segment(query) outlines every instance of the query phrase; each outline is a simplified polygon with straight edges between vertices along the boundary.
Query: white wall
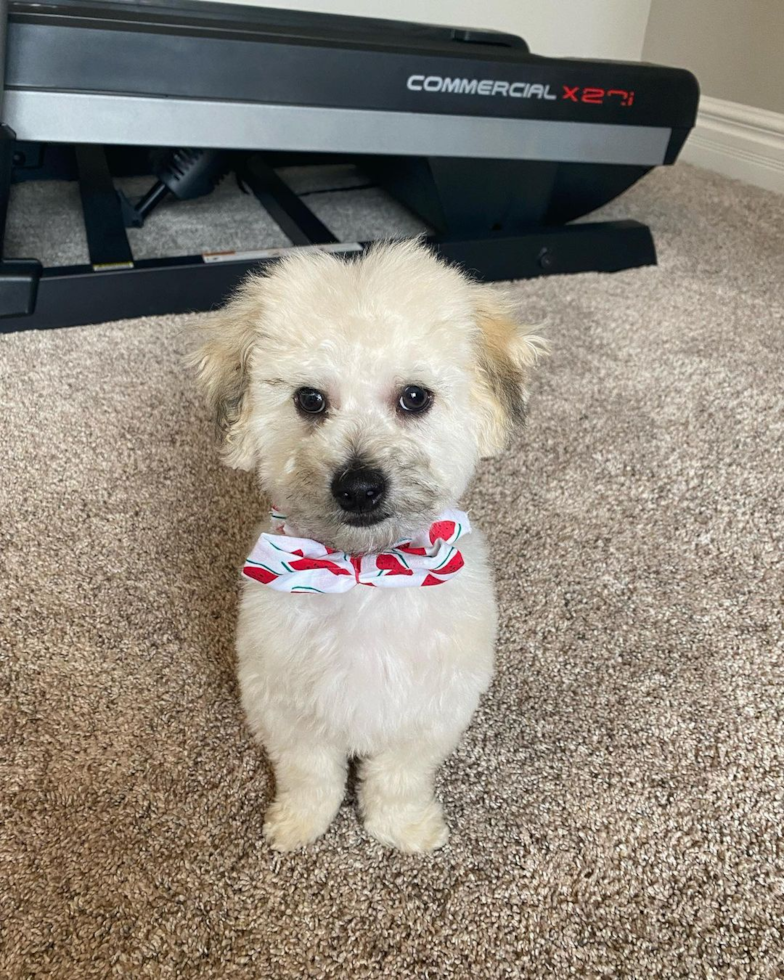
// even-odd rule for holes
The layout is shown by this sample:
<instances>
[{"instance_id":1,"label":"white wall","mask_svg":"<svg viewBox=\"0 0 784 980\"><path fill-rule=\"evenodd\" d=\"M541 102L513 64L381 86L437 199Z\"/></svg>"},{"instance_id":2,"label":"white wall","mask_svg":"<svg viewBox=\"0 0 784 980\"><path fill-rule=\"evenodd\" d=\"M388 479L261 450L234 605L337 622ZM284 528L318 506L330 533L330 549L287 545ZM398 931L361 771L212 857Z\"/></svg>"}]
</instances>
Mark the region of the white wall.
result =
<instances>
[{"instance_id":1,"label":"white wall","mask_svg":"<svg viewBox=\"0 0 784 980\"><path fill-rule=\"evenodd\" d=\"M698 77L703 95L784 114L784 0L653 0L644 48L645 59L688 68Z\"/></svg>"},{"instance_id":2,"label":"white wall","mask_svg":"<svg viewBox=\"0 0 784 980\"><path fill-rule=\"evenodd\" d=\"M750 183L784 194L784 0L653 0L644 47L644 59L688 68L697 76L702 92L698 122L683 151L682 159Z\"/></svg>"},{"instance_id":3,"label":"white wall","mask_svg":"<svg viewBox=\"0 0 784 980\"><path fill-rule=\"evenodd\" d=\"M629 60L640 60L651 0L262 0L257 5L464 26L495 28L522 35L536 54ZM253 3L257 0L230 0L234 2Z\"/></svg>"}]
</instances>

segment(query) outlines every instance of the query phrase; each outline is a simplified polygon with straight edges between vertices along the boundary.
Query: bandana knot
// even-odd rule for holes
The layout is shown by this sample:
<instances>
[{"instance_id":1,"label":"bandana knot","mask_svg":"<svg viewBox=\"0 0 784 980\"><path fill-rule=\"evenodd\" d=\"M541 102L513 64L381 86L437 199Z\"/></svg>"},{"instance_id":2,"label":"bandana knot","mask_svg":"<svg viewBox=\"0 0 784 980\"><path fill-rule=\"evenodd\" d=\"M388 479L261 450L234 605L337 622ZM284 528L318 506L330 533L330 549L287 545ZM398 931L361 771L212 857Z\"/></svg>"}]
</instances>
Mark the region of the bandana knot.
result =
<instances>
[{"instance_id":1,"label":"bandana knot","mask_svg":"<svg viewBox=\"0 0 784 980\"><path fill-rule=\"evenodd\" d=\"M282 534L262 533L243 567L242 575L278 591L309 593L344 593L358 585L381 588L416 587L439 585L454 577L464 566L463 556L455 546L458 540L471 532L468 516L460 511L446 511L424 532L414 537L400 540L386 550L376 554L354 555L332 549L314 540L293 536L287 530L285 516L273 508L273 523L280 527Z\"/></svg>"}]
</instances>

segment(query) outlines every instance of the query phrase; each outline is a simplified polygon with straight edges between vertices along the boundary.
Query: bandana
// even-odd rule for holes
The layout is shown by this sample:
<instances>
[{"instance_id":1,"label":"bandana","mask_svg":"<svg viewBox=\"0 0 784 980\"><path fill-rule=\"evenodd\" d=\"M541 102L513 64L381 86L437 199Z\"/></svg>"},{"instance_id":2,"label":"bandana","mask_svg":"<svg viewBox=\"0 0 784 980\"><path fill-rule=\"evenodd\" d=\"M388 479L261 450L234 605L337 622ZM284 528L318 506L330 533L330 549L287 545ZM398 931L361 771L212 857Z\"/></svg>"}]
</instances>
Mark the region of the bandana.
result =
<instances>
[{"instance_id":1,"label":"bandana","mask_svg":"<svg viewBox=\"0 0 784 980\"><path fill-rule=\"evenodd\" d=\"M381 588L415 587L439 585L454 577L464 565L462 554L455 546L457 541L472 531L467 515L460 511L446 511L424 532L414 537L398 541L387 550L376 554L353 555L331 549L314 540L292 536L285 525L286 517L274 509L272 513L273 524L279 526L282 534L262 533L243 567L242 575L282 592L344 593L358 585Z\"/></svg>"}]
</instances>

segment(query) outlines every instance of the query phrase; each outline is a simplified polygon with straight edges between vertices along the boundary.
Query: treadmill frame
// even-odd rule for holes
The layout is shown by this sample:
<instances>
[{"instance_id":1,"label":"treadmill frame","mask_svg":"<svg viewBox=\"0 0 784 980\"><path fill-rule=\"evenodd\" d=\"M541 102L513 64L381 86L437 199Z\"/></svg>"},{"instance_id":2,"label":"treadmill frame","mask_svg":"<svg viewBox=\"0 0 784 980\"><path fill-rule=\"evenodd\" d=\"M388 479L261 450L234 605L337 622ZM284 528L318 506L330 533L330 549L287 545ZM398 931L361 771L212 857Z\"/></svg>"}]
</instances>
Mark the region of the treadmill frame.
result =
<instances>
[{"instance_id":1,"label":"treadmill frame","mask_svg":"<svg viewBox=\"0 0 784 980\"><path fill-rule=\"evenodd\" d=\"M223 303L246 274L276 260L284 249L219 256L194 255L134 261L104 146L92 142L75 146L84 221L90 264L45 268L35 259L5 259L3 249L14 158L16 134L2 122L8 0L0 0L0 127L0 333L80 325L147 316L206 311ZM502 280L587 271L612 272L657 263L651 230L634 220L537 227L505 234L475 234L473 229L425 239L444 258L484 280ZM261 152L246 159L237 174L296 247L323 248L346 255L366 249L372 242L341 243L279 176Z\"/></svg>"}]
</instances>

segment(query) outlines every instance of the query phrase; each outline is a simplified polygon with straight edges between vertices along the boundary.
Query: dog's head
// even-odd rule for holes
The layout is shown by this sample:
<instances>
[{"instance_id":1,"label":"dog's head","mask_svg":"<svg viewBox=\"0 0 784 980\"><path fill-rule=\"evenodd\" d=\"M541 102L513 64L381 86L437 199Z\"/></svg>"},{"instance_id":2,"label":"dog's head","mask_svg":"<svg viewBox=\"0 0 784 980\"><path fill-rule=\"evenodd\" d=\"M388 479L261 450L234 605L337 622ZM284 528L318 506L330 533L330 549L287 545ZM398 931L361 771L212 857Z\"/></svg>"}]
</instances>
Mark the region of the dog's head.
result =
<instances>
[{"instance_id":1,"label":"dog's head","mask_svg":"<svg viewBox=\"0 0 784 980\"><path fill-rule=\"evenodd\" d=\"M351 553L376 550L420 530L463 494L479 458L501 450L513 423L524 416L526 377L544 345L517 325L496 291L475 283L416 242L378 245L360 258L348 260L324 253L293 254L263 274L249 277L228 305L205 322L194 359L224 444L224 456L228 465L257 472L263 489L301 534Z\"/></svg>"}]
</instances>

